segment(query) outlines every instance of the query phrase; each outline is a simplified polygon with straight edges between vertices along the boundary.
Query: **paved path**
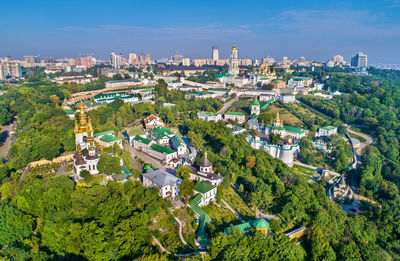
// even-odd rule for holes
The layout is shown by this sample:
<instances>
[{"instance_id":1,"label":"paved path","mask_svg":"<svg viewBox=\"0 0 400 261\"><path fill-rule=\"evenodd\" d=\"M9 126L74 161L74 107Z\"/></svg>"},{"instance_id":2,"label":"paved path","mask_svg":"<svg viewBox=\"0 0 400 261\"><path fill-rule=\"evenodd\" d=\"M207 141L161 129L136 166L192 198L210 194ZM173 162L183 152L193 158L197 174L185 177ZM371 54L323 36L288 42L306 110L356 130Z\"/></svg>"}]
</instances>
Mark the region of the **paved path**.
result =
<instances>
[{"instance_id":1,"label":"paved path","mask_svg":"<svg viewBox=\"0 0 400 261\"><path fill-rule=\"evenodd\" d=\"M71 164L73 163L69 163L64 165L59 169L59 170L56 177L58 177L65 174L65 171L67 167Z\"/></svg>"},{"instance_id":2,"label":"paved path","mask_svg":"<svg viewBox=\"0 0 400 261\"><path fill-rule=\"evenodd\" d=\"M131 154L131 166L134 168L138 168L136 169L142 170L143 166L138 162L137 162L135 158L137 155L136 151L137 150L133 149L132 145L131 145L127 142L125 146L129 151ZM118 135L120 139L126 139L126 138L120 131Z\"/></svg>"},{"instance_id":3,"label":"paved path","mask_svg":"<svg viewBox=\"0 0 400 261\"><path fill-rule=\"evenodd\" d=\"M273 219L276 220L280 220L280 218L278 216L266 213L262 213L257 207L256 209L256 216L263 219L267 219L267 221L269 221Z\"/></svg>"},{"instance_id":4,"label":"paved path","mask_svg":"<svg viewBox=\"0 0 400 261\"><path fill-rule=\"evenodd\" d=\"M360 140L360 144L356 151L359 156L362 155L364 148L365 148L370 145L374 143L374 139L370 136L364 133L354 131L349 128L352 126L346 125L347 129L348 132L362 137L367 140L365 141L367 142L361 142Z\"/></svg>"},{"instance_id":5,"label":"paved path","mask_svg":"<svg viewBox=\"0 0 400 261\"><path fill-rule=\"evenodd\" d=\"M231 105L239 99L240 95L237 96L223 105L223 106L218 112L219 114L223 114L228 110Z\"/></svg>"},{"instance_id":6,"label":"paved path","mask_svg":"<svg viewBox=\"0 0 400 261\"><path fill-rule=\"evenodd\" d=\"M160 248L162 253L163 252L168 252L166 253L171 254L171 252L166 249L158 240L157 238L153 236L153 240Z\"/></svg>"},{"instance_id":7,"label":"paved path","mask_svg":"<svg viewBox=\"0 0 400 261\"><path fill-rule=\"evenodd\" d=\"M5 157L7 154L13 142L12 143L13 137L14 136L10 134L12 130L12 124L8 124L10 125L2 126L1 131L1 133L6 132L6 139L3 144L0 151L0 155L1 157Z\"/></svg>"},{"instance_id":8,"label":"paved path","mask_svg":"<svg viewBox=\"0 0 400 261\"><path fill-rule=\"evenodd\" d=\"M241 217L239 213L237 212L231 207L229 205L224 199L221 199L221 200L228 209L242 222L246 221Z\"/></svg>"},{"instance_id":9,"label":"paved path","mask_svg":"<svg viewBox=\"0 0 400 261\"><path fill-rule=\"evenodd\" d=\"M179 236L183 244L187 246L192 249L193 249L185 240L183 237L182 233L182 229L183 225L181 221L176 217L174 215L175 220L178 222L179 226Z\"/></svg>"}]
</instances>

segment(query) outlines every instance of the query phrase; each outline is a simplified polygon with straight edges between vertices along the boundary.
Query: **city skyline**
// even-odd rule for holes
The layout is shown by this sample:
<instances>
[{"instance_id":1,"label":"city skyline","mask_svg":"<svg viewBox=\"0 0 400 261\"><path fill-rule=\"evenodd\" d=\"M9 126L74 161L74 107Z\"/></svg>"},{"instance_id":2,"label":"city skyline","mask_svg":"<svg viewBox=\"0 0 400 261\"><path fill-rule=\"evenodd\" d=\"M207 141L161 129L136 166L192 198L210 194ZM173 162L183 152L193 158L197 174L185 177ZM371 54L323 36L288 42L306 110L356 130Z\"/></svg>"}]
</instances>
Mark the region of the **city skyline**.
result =
<instances>
[{"instance_id":1,"label":"city skyline","mask_svg":"<svg viewBox=\"0 0 400 261\"><path fill-rule=\"evenodd\" d=\"M352 55L360 51L368 54L370 63L398 63L400 59L400 52L397 47L400 37L400 20L396 15L400 8L400 4L397 0L384 1L380 4L369 1L338 2L328 1L316 5L317 1L290 1L286 4L272 3L266 4L260 1L251 1L247 3L248 11L243 12L243 2L233 1L222 1L217 3L205 1L200 4L190 1L173 6L163 2L141 3L126 1L118 1L118 5L111 5L107 2L97 1L58 3L43 0L32 3L20 0L3 4L7 11L0 19L6 25L0 31L5 36L0 45L0 56L21 57L40 53L41 57L52 56L57 58L89 55L107 60L111 52L122 53L128 58L129 53L150 53L154 59L171 56L178 51L191 58L211 58L211 46L218 46L220 58L228 58L232 42L236 41L240 58L259 59L267 55L279 59L286 55L291 61L305 55L307 60L325 61L338 54L343 55L346 61L350 61Z\"/></svg>"}]
</instances>

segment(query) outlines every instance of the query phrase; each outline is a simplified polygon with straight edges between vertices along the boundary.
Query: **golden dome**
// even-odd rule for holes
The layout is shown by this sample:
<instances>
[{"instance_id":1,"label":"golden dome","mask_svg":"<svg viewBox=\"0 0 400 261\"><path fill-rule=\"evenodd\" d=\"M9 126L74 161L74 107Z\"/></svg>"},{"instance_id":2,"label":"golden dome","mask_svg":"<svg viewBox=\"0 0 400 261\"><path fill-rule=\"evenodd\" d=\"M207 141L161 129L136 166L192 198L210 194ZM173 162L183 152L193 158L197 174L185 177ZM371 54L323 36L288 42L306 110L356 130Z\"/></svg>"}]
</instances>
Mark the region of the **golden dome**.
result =
<instances>
[{"instance_id":1,"label":"golden dome","mask_svg":"<svg viewBox=\"0 0 400 261\"><path fill-rule=\"evenodd\" d=\"M235 43L235 42L234 40L232 50L237 50Z\"/></svg>"}]
</instances>

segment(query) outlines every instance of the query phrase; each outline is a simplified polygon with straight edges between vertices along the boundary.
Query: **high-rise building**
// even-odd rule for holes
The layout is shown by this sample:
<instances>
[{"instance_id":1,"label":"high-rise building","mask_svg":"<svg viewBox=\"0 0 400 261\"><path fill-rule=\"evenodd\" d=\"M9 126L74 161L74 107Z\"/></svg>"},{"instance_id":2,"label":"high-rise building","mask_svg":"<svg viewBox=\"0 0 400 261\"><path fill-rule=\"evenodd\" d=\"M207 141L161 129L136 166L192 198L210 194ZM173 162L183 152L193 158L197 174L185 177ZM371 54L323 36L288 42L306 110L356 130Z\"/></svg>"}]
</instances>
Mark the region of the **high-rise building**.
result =
<instances>
[{"instance_id":1,"label":"high-rise building","mask_svg":"<svg viewBox=\"0 0 400 261\"><path fill-rule=\"evenodd\" d=\"M273 64L275 63L275 59L271 57L267 56L268 57L264 57L262 60L262 63L265 64Z\"/></svg>"},{"instance_id":2,"label":"high-rise building","mask_svg":"<svg viewBox=\"0 0 400 261\"><path fill-rule=\"evenodd\" d=\"M149 54L145 54L145 61L144 59L145 64L151 64L151 55Z\"/></svg>"},{"instance_id":3,"label":"high-rise building","mask_svg":"<svg viewBox=\"0 0 400 261\"><path fill-rule=\"evenodd\" d=\"M129 57L128 62L130 65L136 65L137 63L137 54L135 53L129 53Z\"/></svg>"},{"instance_id":4,"label":"high-rise building","mask_svg":"<svg viewBox=\"0 0 400 261\"><path fill-rule=\"evenodd\" d=\"M238 75L239 73L239 68L238 53L238 49L236 48L235 41L231 50L230 56L229 73L230 74L234 75Z\"/></svg>"},{"instance_id":5,"label":"high-rise building","mask_svg":"<svg viewBox=\"0 0 400 261\"><path fill-rule=\"evenodd\" d=\"M6 80L6 76L5 71L2 64L0 64L0 80Z\"/></svg>"},{"instance_id":6,"label":"high-rise building","mask_svg":"<svg viewBox=\"0 0 400 261\"><path fill-rule=\"evenodd\" d=\"M123 59L122 55L118 55L114 52L113 51L110 55L111 63L113 67L113 68L117 69L121 68Z\"/></svg>"},{"instance_id":7,"label":"high-rise building","mask_svg":"<svg viewBox=\"0 0 400 261\"><path fill-rule=\"evenodd\" d=\"M78 57L76 60L76 66L85 66L87 68L91 68L93 67L95 63L95 59L90 56L86 57Z\"/></svg>"},{"instance_id":8,"label":"high-rise building","mask_svg":"<svg viewBox=\"0 0 400 261\"><path fill-rule=\"evenodd\" d=\"M183 66L190 66L191 62L190 63L190 58L183 58L182 63Z\"/></svg>"},{"instance_id":9,"label":"high-rise building","mask_svg":"<svg viewBox=\"0 0 400 261\"><path fill-rule=\"evenodd\" d=\"M139 56L139 60L140 64L144 64L144 57L143 53L140 53Z\"/></svg>"},{"instance_id":10,"label":"high-rise building","mask_svg":"<svg viewBox=\"0 0 400 261\"><path fill-rule=\"evenodd\" d=\"M184 56L183 55L181 52L178 51L173 55L172 60L173 58L173 63L177 65L181 64L183 61Z\"/></svg>"},{"instance_id":11,"label":"high-rise building","mask_svg":"<svg viewBox=\"0 0 400 261\"><path fill-rule=\"evenodd\" d=\"M289 60L288 57L284 56L283 59L283 63L284 65L289 64Z\"/></svg>"},{"instance_id":12,"label":"high-rise building","mask_svg":"<svg viewBox=\"0 0 400 261\"><path fill-rule=\"evenodd\" d=\"M304 62L303 63L306 61L304 56L301 56L300 58L300 62Z\"/></svg>"},{"instance_id":13,"label":"high-rise building","mask_svg":"<svg viewBox=\"0 0 400 261\"><path fill-rule=\"evenodd\" d=\"M351 66L353 67L362 68L366 68L367 66L367 55L362 53L363 52L359 52L351 58Z\"/></svg>"},{"instance_id":14,"label":"high-rise building","mask_svg":"<svg viewBox=\"0 0 400 261\"><path fill-rule=\"evenodd\" d=\"M13 73L14 72L12 76L15 78L19 78L22 77L21 67L20 63L15 63L14 65L14 69Z\"/></svg>"},{"instance_id":15,"label":"high-rise building","mask_svg":"<svg viewBox=\"0 0 400 261\"><path fill-rule=\"evenodd\" d=\"M38 63L40 63L40 59L39 56L36 56L30 55L28 56L24 56L24 61L29 64Z\"/></svg>"},{"instance_id":16,"label":"high-rise building","mask_svg":"<svg viewBox=\"0 0 400 261\"><path fill-rule=\"evenodd\" d=\"M212 49L212 59L214 60L218 60L219 58L219 51L217 46L213 46Z\"/></svg>"}]
</instances>

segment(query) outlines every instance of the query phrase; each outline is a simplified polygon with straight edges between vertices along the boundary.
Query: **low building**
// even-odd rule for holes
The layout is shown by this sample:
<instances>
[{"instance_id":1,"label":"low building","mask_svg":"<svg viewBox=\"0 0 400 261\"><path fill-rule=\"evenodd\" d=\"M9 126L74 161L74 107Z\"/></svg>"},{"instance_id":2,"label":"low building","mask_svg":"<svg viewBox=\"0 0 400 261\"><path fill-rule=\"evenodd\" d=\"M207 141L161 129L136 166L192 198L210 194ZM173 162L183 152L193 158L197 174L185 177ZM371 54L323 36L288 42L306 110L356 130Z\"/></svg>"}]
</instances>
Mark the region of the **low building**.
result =
<instances>
[{"instance_id":1,"label":"low building","mask_svg":"<svg viewBox=\"0 0 400 261\"><path fill-rule=\"evenodd\" d=\"M171 138L176 135L169 129L161 126L159 126L154 128L149 132L154 140L156 140L157 144L161 145L165 145L169 143L170 139Z\"/></svg>"},{"instance_id":2,"label":"low building","mask_svg":"<svg viewBox=\"0 0 400 261\"><path fill-rule=\"evenodd\" d=\"M230 120L238 122L240 124L244 123L245 119L245 114L241 112L226 112L224 116L225 120Z\"/></svg>"},{"instance_id":3,"label":"low building","mask_svg":"<svg viewBox=\"0 0 400 261\"><path fill-rule=\"evenodd\" d=\"M190 175L190 179L196 181L202 181L207 182L215 186L219 186L222 182L223 181L223 177L219 174L214 173L211 162L207 159L207 151L204 155L204 158L200 164L200 168L201 169L197 170L191 166L187 166L193 171Z\"/></svg>"},{"instance_id":4,"label":"low building","mask_svg":"<svg viewBox=\"0 0 400 261\"><path fill-rule=\"evenodd\" d=\"M120 99L126 103L133 103L139 101L139 98L136 96L132 94L125 92L117 92L115 93L107 93L95 95L93 98L96 103L111 103L117 99Z\"/></svg>"},{"instance_id":5,"label":"low building","mask_svg":"<svg viewBox=\"0 0 400 261\"><path fill-rule=\"evenodd\" d=\"M276 89L279 89L286 88L286 83L282 80L274 79L276 80L272 80L271 83L272 83L274 87L272 88Z\"/></svg>"},{"instance_id":6,"label":"low building","mask_svg":"<svg viewBox=\"0 0 400 261\"><path fill-rule=\"evenodd\" d=\"M176 135L174 135L170 140L171 147L176 150L178 155L181 156L186 154L187 152L187 146L185 142L184 142L180 136Z\"/></svg>"},{"instance_id":7,"label":"low building","mask_svg":"<svg viewBox=\"0 0 400 261\"><path fill-rule=\"evenodd\" d=\"M153 170L142 174L143 184L145 187L152 188L158 187L160 190L159 194L163 199L170 198L177 198L179 195L179 187L181 180L175 176L163 170L159 169L157 170Z\"/></svg>"},{"instance_id":8,"label":"low building","mask_svg":"<svg viewBox=\"0 0 400 261\"><path fill-rule=\"evenodd\" d=\"M146 130L150 130L159 126L164 126L164 124L162 120L158 117L152 114L153 115L151 115L147 117L143 120Z\"/></svg>"},{"instance_id":9,"label":"low building","mask_svg":"<svg viewBox=\"0 0 400 261\"><path fill-rule=\"evenodd\" d=\"M279 96L278 99L280 101L284 103L291 103L296 102L296 98L295 95L287 94L285 94L287 95L283 94Z\"/></svg>"},{"instance_id":10,"label":"low building","mask_svg":"<svg viewBox=\"0 0 400 261\"><path fill-rule=\"evenodd\" d=\"M105 83L105 87L108 88L112 88L127 87L140 85L145 83L138 79L128 79L126 80L112 81L108 81Z\"/></svg>"},{"instance_id":11,"label":"low building","mask_svg":"<svg viewBox=\"0 0 400 261\"><path fill-rule=\"evenodd\" d=\"M352 199L354 195L353 196L353 192L350 187L346 184L345 179L343 176L340 176L340 177L336 183L330 188L331 197L338 199L341 201L345 201L347 199Z\"/></svg>"},{"instance_id":12,"label":"low building","mask_svg":"<svg viewBox=\"0 0 400 261\"><path fill-rule=\"evenodd\" d=\"M138 126L134 126L132 127L126 128L123 133L126 137L130 145L131 144L133 143L133 138L136 136L140 136L144 138L146 138L146 136L143 130Z\"/></svg>"},{"instance_id":13,"label":"low building","mask_svg":"<svg viewBox=\"0 0 400 261\"><path fill-rule=\"evenodd\" d=\"M300 128L286 125L284 125L282 120L279 117L279 112L277 112L277 115L274 121L274 122L271 123L265 126L265 134L269 135L273 133L274 134L278 134L283 138L290 136L294 138L295 139L300 139L304 137L308 134L308 131L304 130Z\"/></svg>"},{"instance_id":14,"label":"low building","mask_svg":"<svg viewBox=\"0 0 400 261\"><path fill-rule=\"evenodd\" d=\"M165 161L168 165L172 160L177 158L177 151L174 150L166 147L161 146L157 144L153 141L142 137L140 136L135 136L133 140L133 147L138 150L140 150L149 155L161 161Z\"/></svg>"},{"instance_id":15,"label":"low building","mask_svg":"<svg viewBox=\"0 0 400 261\"><path fill-rule=\"evenodd\" d=\"M323 126L325 127L318 128L318 130L316 134L315 133L315 137L320 137L325 136L329 137L329 136L337 134L337 127L331 126Z\"/></svg>"},{"instance_id":16,"label":"low building","mask_svg":"<svg viewBox=\"0 0 400 261\"><path fill-rule=\"evenodd\" d=\"M311 86L312 82L313 82L312 78L308 77L294 77L288 81L288 85L286 85L290 88L302 88Z\"/></svg>"},{"instance_id":17,"label":"low building","mask_svg":"<svg viewBox=\"0 0 400 261\"><path fill-rule=\"evenodd\" d=\"M206 112L202 111L197 113L197 117L202 120L208 121L212 121L217 122L221 120L222 118L220 114L211 112Z\"/></svg>"},{"instance_id":18,"label":"low building","mask_svg":"<svg viewBox=\"0 0 400 261\"><path fill-rule=\"evenodd\" d=\"M94 134L95 141L102 147L109 147L114 146L114 145L116 142L121 149L123 147L122 140L118 137L115 136L114 131L115 130L110 130L103 132Z\"/></svg>"},{"instance_id":19,"label":"low building","mask_svg":"<svg viewBox=\"0 0 400 261\"><path fill-rule=\"evenodd\" d=\"M236 225L231 224L230 226L224 229L224 233L227 235L236 233L237 232L241 233L245 233L249 232L253 228L258 231L262 232L266 236L271 229L268 222L264 219L260 219L256 218L258 219L247 221L249 222L244 222L240 224Z\"/></svg>"},{"instance_id":20,"label":"low building","mask_svg":"<svg viewBox=\"0 0 400 261\"><path fill-rule=\"evenodd\" d=\"M93 76L88 74L83 74L85 75L63 75L55 78L51 81L61 84L66 83L70 83L72 82L80 84L84 84L88 83L92 81L98 80L98 78L94 77Z\"/></svg>"},{"instance_id":21,"label":"low building","mask_svg":"<svg viewBox=\"0 0 400 261\"><path fill-rule=\"evenodd\" d=\"M216 200L217 190L217 186L212 185L208 183L200 181L198 181L195 186L194 193L195 191L195 195L198 194L202 195L201 196L201 199L199 204L197 205L202 206L208 205L211 201L212 201Z\"/></svg>"},{"instance_id":22,"label":"low building","mask_svg":"<svg viewBox=\"0 0 400 261\"><path fill-rule=\"evenodd\" d=\"M75 112L69 107L65 107L64 110L67 116L72 120L74 120L75 116Z\"/></svg>"}]
</instances>

